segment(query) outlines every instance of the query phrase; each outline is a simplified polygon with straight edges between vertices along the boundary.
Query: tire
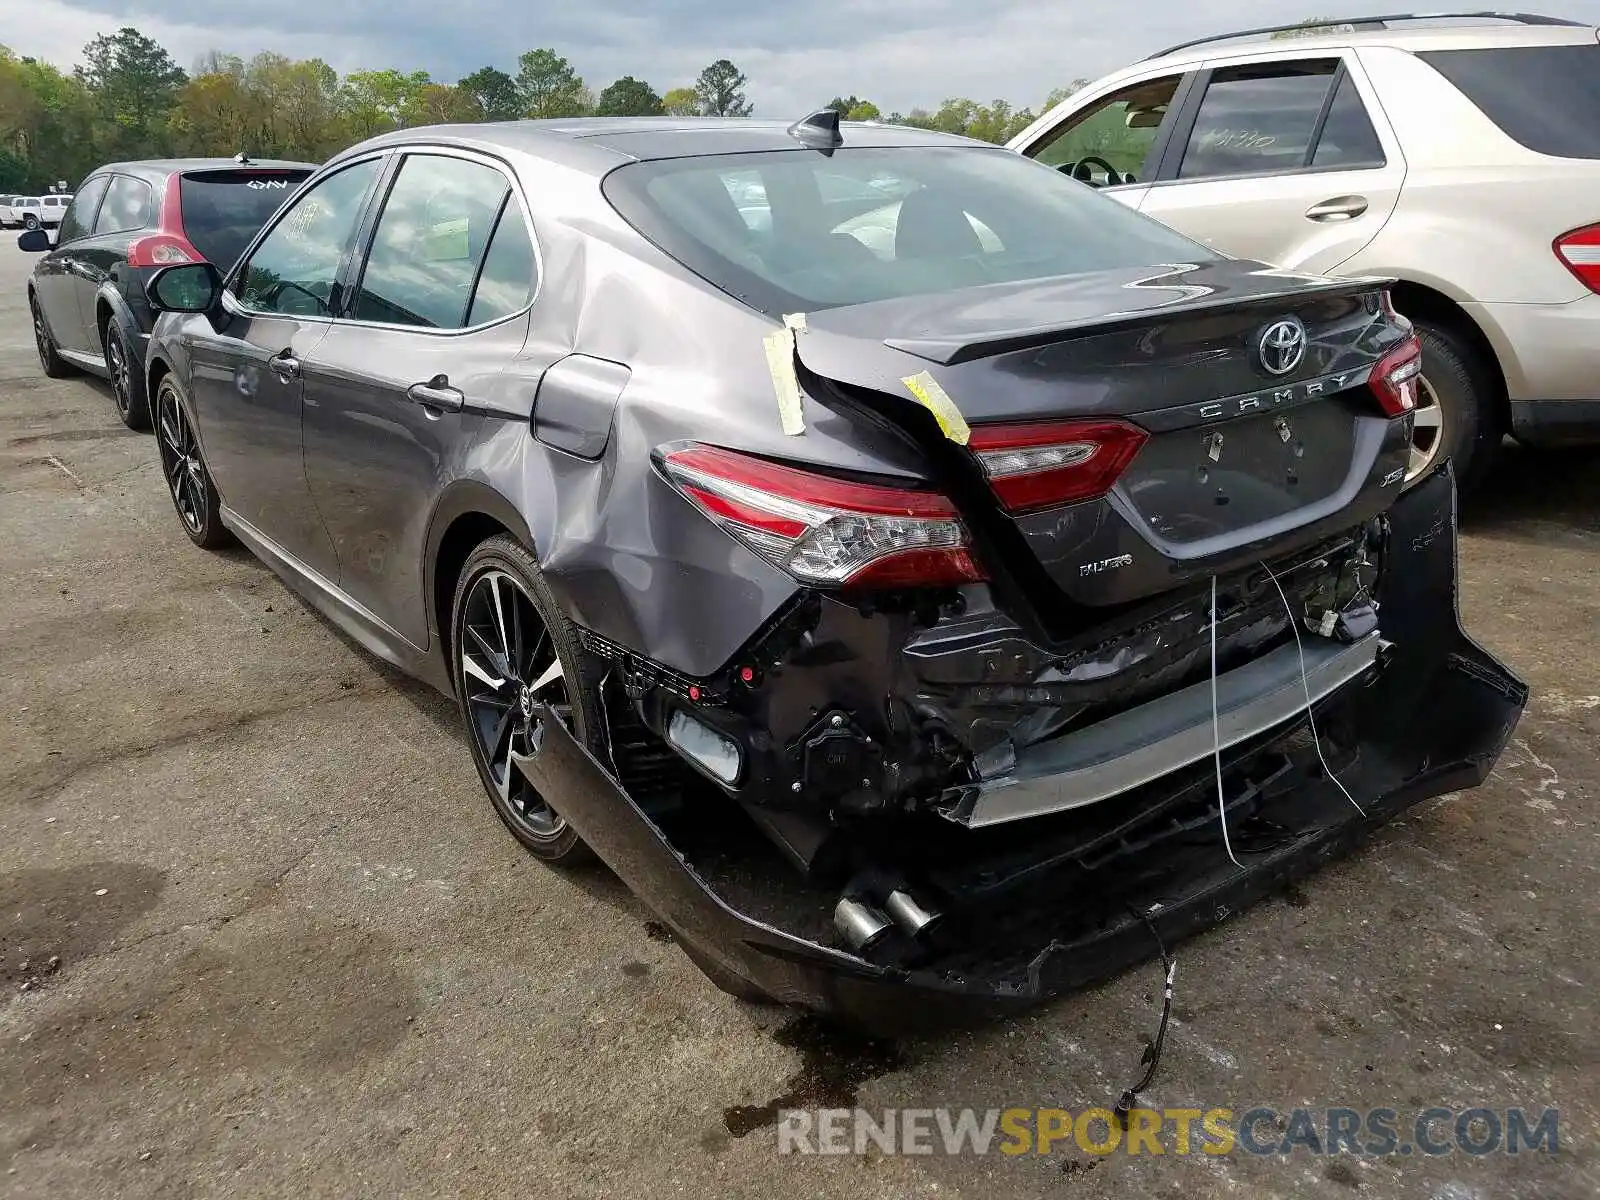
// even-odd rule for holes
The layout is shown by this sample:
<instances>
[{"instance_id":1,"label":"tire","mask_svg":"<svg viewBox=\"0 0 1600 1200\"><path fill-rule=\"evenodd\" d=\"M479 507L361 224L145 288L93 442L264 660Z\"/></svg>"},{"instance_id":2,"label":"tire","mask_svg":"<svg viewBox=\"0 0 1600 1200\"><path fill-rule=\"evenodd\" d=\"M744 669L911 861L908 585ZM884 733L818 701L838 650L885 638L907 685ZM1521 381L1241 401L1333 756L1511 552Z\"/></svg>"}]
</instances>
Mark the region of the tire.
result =
<instances>
[{"instance_id":1,"label":"tire","mask_svg":"<svg viewBox=\"0 0 1600 1200\"><path fill-rule=\"evenodd\" d=\"M222 523L220 516L220 497L204 460L189 412L177 384L170 375L163 378L157 392L157 443L164 477L181 525L192 542L203 549L218 550L232 544L234 539Z\"/></svg>"},{"instance_id":2,"label":"tire","mask_svg":"<svg viewBox=\"0 0 1600 1200\"><path fill-rule=\"evenodd\" d=\"M143 432L151 429L151 416L146 387L142 372L134 367L126 340L113 316L107 323L102 340L104 357L118 413L124 424L131 430Z\"/></svg>"},{"instance_id":3,"label":"tire","mask_svg":"<svg viewBox=\"0 0 1600 1200\"><path fill-rule=\"evenodd\" d=\"M30 291L29 298L30 311L33 322L36 347L43 372L48 378L57 379L66 378L78 374L78 370L66 362L57 351L55 342L35 296Z\"/></svg>"},{"instance_id":4,"label":"tire","mask_svg":"<svg viewBox=\"0 0 1600 1200\"><path fill-rule=\"evenodd\" d=\"M572 866L594 861L593 853L511 762L512 753L533 758L544 730L532 707L546 701L567 724L573 735L594 753L604 756L605 720L597 665L583 652L574 629L549 590L532 555L512 537L500 534L483 542L466 558L451 608L452 676L474 763L497 817L530 854L548 863ZM549 677L558 662L559 674Z\"/></svg>"},{"instance_id":5,"label":"tire","mask_svg":"<svg viewBox=\"0 0 1600 1200\"><path fill-rule=\"evenodd\" d=\"M38 218L30 214L25 216L23 223L24 228L31 231L39 228L40 224Z\"/></svg>"},{"instance_id":6,"label":"tire","mask_svg":"<svg viewBox=\"0 0 1600 1200\"><path fill-rule=\"evenodd\" d=\"M1468 339L1456 327L1420 319L1414 324L1423 349L1423 376L1419 394L1419 415L1437 409L1441 418L1431 453L1419 452L1417 439L1413 444L1413 456L1407 472L1407 484L1421 478L1446 455L1453 458L1458 491L1467 494L1482 480L1492 465L1503 435L1492 368ZM1418 440L1429 426L1419 421L1415 427Z\"/></svg>"}]
</instances>

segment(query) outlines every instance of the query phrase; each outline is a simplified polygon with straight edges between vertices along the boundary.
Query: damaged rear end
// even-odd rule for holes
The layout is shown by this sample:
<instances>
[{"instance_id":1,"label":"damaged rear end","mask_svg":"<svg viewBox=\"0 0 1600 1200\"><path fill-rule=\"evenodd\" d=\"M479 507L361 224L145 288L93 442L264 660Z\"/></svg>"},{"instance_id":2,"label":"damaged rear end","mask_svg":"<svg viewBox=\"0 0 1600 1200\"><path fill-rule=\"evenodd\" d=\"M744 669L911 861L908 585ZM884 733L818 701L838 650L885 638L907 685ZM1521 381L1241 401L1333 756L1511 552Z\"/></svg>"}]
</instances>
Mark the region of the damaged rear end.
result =
<instances>
[{"instance_id":1,"label":"damaged rear end","mask_svg":"<svg viewBox=\"0 0 1600 1200\"><path fill-rule=\"evenodd\" d=\"M658 444L651 461L664 515L712 525L794 588L717 672L691 675L592 629L583 634L628 721L668 746L723 801L661 806L621 760L602 764L558 731L529 769L560 810L723 984L901 1029L911 988L918 1018L936 1022L1036 1000L1110 973L1207 924L1308 871L1418 800L1482 782L1509 737L1527 696L1523 685L1461 631L1456 608L1454 484L1448 468L1406 486L1419 346L1379 281L1327 281L1220 259L1158 268L1101 270L830 306L794 322L792 370L809 419L840 419L874 444L896 444L896 470L875 474L697 436Z\"/></svg>"}]
</instances>

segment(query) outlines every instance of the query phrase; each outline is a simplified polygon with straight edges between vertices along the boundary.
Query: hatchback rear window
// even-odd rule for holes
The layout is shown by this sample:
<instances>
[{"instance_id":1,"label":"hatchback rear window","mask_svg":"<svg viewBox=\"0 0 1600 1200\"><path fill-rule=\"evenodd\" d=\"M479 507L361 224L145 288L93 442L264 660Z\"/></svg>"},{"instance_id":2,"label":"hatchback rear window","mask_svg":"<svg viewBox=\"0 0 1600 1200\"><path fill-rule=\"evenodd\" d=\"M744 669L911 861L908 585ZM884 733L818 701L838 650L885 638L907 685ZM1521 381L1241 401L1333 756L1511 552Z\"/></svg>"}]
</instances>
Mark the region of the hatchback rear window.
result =
<instances>
[{"instance_id":1,"label":"hatchback rear window","mask_svg":"<svg viewBox=\"0 0 1600 1200\"><path fill-rule=\"evenodd\" d=\"M641 162L620 167L605 177L604 193L625 219L668 254L716 286L765 313L810 311L895 297L1133 266L1211 261L1217 254L1059 172L1006 150L956 147L846 147L828 156L802 149Z\"/></svg>"},{"instance_id":2,"label":"hatchback rear window","mask_svg":"<svg viewBox=\"0 0 1600 1200\"><path fill-rule=\"evenodd\" d=\"M1531 46L1422 52L1417 56L1435 68L1485 113L1502 131L1528 149L1548 155L1572 158L1600 158L1600 48L1600 44Z\"/></svg>"},{"instance_id":3,"label":"hatchback rear window","mask_svg":"<svg viewBox=\"0 0 1600 1200\"><path fill-rule=\"evenodd\" d=\"M278 170L270 171L214 171L190 173L180 177L181 220L185 235L207 260L225 271L234 263L256 233L311 173L306 170Z\"/></svg>"}]
</instances>

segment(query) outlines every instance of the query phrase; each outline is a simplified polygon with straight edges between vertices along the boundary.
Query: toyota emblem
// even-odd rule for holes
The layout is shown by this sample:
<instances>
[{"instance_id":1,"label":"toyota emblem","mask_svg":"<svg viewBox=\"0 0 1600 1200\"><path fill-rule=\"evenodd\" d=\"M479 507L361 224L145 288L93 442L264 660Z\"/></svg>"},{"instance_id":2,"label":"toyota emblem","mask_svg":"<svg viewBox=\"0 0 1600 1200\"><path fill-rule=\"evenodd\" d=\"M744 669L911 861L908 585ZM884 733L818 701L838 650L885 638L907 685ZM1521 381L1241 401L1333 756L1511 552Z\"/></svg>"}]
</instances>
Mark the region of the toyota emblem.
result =
<instances>
[{"instance_id":1,"label":"toyota emblem","mask_svg":"<svg viewBox=\"0 0 1600 1200\"><path fill-rule=\"evenodd\" d=\"M1288 317L1271 324L1261 334L1258 345L1258 354L1263 369L1274 377L1288 374L1300 365L1304 357L1307 338L1304 326L1297 318Z\"/></svg>"}]
</instances>

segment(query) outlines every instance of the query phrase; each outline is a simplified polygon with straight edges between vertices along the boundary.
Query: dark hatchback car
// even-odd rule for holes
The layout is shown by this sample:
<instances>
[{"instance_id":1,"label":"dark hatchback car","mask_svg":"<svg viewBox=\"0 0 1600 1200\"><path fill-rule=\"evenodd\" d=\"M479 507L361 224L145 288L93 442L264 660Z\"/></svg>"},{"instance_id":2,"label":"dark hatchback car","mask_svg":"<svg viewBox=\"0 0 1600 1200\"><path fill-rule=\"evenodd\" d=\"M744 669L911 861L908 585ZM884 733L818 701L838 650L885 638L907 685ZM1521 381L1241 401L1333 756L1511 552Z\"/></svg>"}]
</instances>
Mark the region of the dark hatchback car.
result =
<instances>
[{"instance_id":1,"label":"dark hatchback car","mask_svg":"<svg viewBox=\"0 0 1600 1200\"><path fill-rule=\"evenodd\" d=\"M78 188L53 240L45 230L31 230L18 238L22 250L43 253L27 288L39 357L45 374L56 379L82 369L109 379L120 417L132 429L150 428L148 400L144 387L145 352L154 317L145 299L145 286L155 270L168 265L209 261L226 270L268 218L315 169L314 164L241 158L158 160L110 164L95 171Z\"/></svg>"},{"instance_id":2,"label":"dark hatchback car","mask_svg":"<svg viewBox=\"0 0 1600 1200\"><path fill-rule=\"evenodd\" d=\"M161 308L148 371L164 472L186 532L203 547L235 536L370 650L456 696L476 768L496 813L527 850L551 862L596 852L645 900L721 987L827 1009L890 1028L1018 1004L1107 973L1215 919L1316 865L1417 800L1482 781L1516 724L1526 689L1461 631L1455 609L1454 486L1447 464L1402 495L1419 363L1416 338L1377 280L1330 281L1223 258L1040 164L965 139L815 116L802 122L609 120L423 128L364 142L322 168L229 271L176 266L149 286Z\"/></svg>"}]
</instances>

